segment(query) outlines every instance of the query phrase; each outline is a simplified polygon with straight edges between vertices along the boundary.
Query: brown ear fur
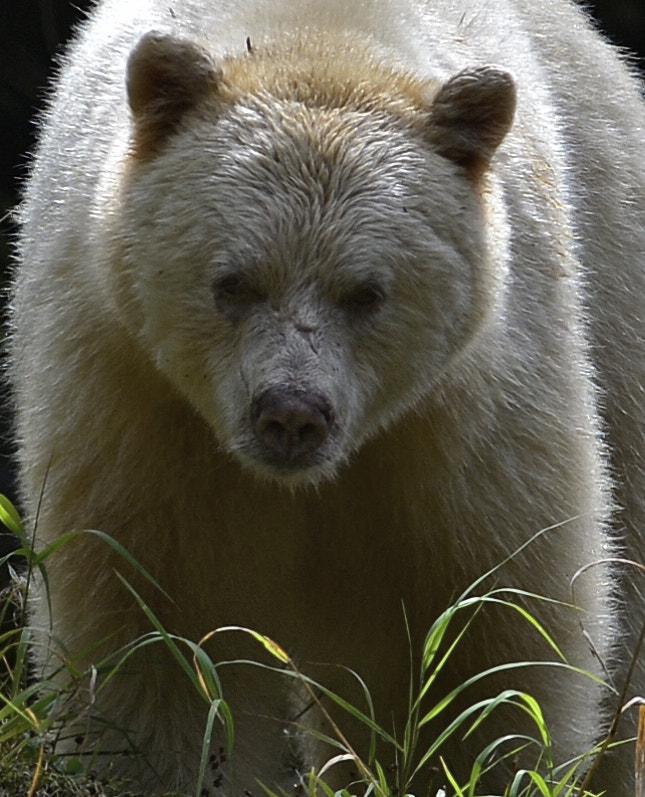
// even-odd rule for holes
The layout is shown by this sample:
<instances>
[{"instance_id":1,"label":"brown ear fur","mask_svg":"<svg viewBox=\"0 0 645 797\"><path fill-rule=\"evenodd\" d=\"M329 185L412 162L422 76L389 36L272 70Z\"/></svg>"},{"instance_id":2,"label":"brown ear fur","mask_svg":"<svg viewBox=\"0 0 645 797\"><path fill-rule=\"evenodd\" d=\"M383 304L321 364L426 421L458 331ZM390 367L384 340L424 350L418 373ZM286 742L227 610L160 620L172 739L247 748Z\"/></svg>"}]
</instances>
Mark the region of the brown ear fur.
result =
<instances>
[{"instance_id":1,"label":"brown ear fur","mask_svg":"<svg viewBox=\"0 0 645 797\"><path fill-rule=\"evenodd\" d=\"M154 154L167 136L177 125L184 113L215 88L220 80L220 73L206 52L190 42L168 35L150 31L143 36L129 57L127 68L127 93L135 124L134 155L143 158Z\"/></svg>"},{"instance_id":2,"label":"brown ear fur","mask_svg":"<svg viewBox=\"0 0 645 797\"><path fill-rule=\"evenodd\" d=\"M514 80L507 72L491 67L484 67L462 71L445 83L434 99L429 121L429 137L436 150L442 155L462 165L477 174L487 167L492 157L511 127L516 105L516 92Z\"/></svg>"}]
</instances>

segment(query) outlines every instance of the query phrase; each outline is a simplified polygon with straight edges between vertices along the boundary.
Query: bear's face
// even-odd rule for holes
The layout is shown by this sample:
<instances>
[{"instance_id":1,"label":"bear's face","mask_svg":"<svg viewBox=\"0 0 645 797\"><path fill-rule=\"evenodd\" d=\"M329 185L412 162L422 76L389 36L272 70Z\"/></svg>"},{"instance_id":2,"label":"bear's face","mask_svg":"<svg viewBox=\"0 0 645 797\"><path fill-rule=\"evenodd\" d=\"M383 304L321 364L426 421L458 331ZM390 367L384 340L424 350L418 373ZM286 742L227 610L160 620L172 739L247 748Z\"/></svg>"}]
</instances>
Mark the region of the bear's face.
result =
<instances>
[{"instance_id":1,"label":"bear's face","mask_svg":"<svg viewBox=\"0 0 645 797\"><path fill-rule=\"evenodd\" d=\"M126 269L140 312L137 334L152 360L209 423L222 447L255 472L295 486L328 478L368 438L410 409L430 392L454 356L470 343L486 312L487 251L479 197L464 167L434 151L429 142L409 125L385 112L323 107L256 95L223 110L204 104L190 111L158 151L132 166L121 201Z\"/></svg>"}]
</instances>

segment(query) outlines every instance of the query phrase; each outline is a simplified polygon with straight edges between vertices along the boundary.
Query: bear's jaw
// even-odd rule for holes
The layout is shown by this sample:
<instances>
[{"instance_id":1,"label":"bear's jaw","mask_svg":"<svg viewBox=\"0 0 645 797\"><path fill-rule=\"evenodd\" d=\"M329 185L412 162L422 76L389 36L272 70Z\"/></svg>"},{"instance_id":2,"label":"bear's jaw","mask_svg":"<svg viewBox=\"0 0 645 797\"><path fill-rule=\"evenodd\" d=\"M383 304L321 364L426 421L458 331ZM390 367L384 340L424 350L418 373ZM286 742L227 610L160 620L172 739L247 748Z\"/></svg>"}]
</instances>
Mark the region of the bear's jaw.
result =
<instances>
[{"instance_id":1,"label":"bear's jaw","mask_svg":"<svg viewBox=\"0 0 645 797\"><path fill-rule=\"evenodd\" d=\"M287 461L281 460L269 453L265 455L256 451L250 452L241 447L236 448L231 452L244 471L251 474L259 481L265 483L271 483L290 490L297 490L315 488L324 483L335 480L339 470L345 463L345 458L331 458L320 452L312 456L306 457L293 458Z\"/></svg>"}]
</instances>

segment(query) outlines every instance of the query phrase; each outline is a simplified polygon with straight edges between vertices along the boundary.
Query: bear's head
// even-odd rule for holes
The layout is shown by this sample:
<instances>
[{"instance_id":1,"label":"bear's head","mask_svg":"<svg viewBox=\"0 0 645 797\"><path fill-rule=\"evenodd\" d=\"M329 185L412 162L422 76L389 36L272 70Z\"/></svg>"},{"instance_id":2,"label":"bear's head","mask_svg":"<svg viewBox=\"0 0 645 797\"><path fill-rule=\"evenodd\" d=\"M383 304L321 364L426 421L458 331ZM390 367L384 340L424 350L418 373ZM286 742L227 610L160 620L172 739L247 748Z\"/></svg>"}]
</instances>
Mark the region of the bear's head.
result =
<instances>
[{"instance_id":1,"label":"bear's head","mask_svg":"<svg viewBox=\"0 0 645 797\"><path fill-rule=\"evenodd\" d=\"M361 444L428 397L455 360L479 334L494 301L495 259L487 238L485 171L512 123L516 93L510 75L490 67L461 72L442 86L389 70L356 45L301 40L280 51L251 48L246 55L216 63L193 43L153 32L143 37L129 58L127 86L132 118L131 154L118 208L122 254L117 268L130 298L128 323L155 364L211 425L220 445L257 473L290 485L309 484L331 477Z\"/></svg>"}]
</instances>

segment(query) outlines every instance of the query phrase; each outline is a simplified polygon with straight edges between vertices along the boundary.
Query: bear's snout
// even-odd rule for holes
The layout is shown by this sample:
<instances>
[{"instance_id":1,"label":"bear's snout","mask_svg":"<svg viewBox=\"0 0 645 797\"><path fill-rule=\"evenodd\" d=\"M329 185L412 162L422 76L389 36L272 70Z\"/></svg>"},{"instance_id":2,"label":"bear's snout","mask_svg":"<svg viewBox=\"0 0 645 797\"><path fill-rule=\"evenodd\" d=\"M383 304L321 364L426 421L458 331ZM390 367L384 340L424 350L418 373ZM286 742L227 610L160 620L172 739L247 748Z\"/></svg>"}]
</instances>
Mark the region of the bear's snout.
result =
<instances>
[{"instance_id":1,"label":"bear's snout","mask_svg":"<svg viewBox=\"0 0 645 797\"><path fill-rule=\"evenodd\" d=\"M309 464L306 459L327 440L333 420L333 413L330 403L324 395L315 392L277 386L269 388L261 392L253 399L251 407L251 420L256 435L266 451L269 459L276 464L293 466Z\"/></svg>"}]
</instances>

